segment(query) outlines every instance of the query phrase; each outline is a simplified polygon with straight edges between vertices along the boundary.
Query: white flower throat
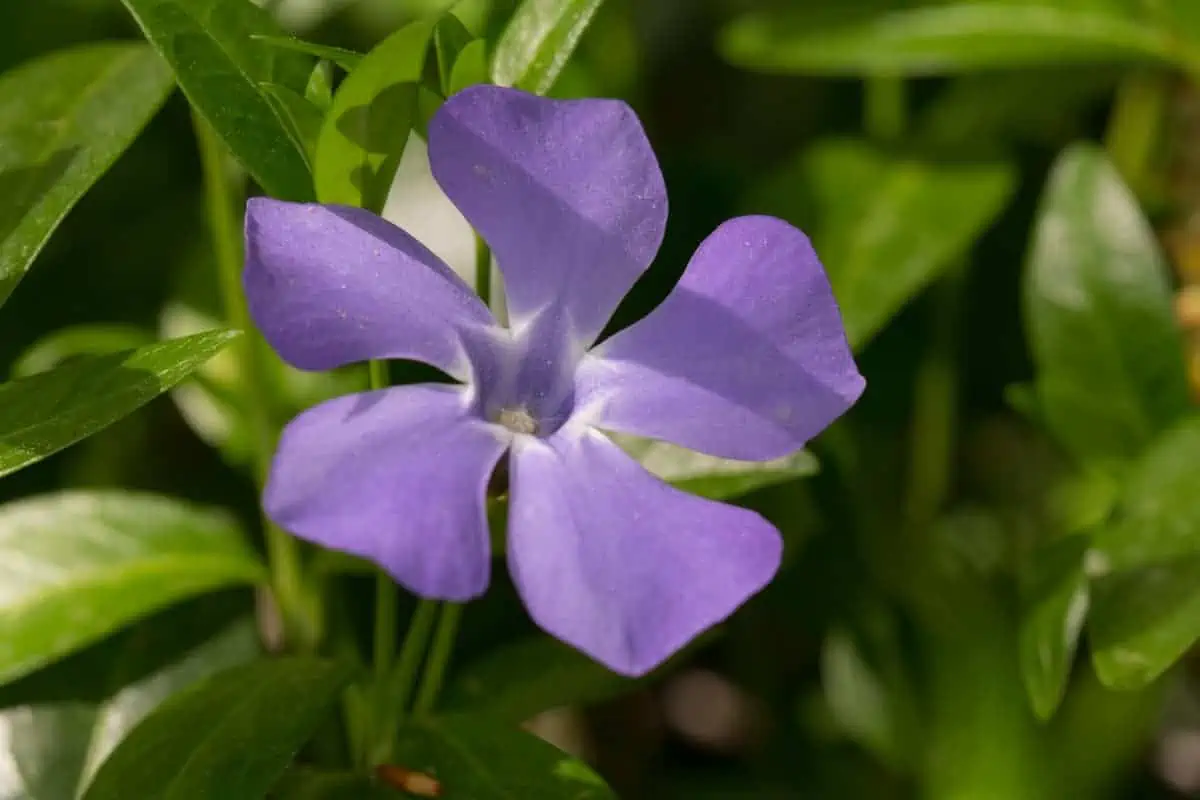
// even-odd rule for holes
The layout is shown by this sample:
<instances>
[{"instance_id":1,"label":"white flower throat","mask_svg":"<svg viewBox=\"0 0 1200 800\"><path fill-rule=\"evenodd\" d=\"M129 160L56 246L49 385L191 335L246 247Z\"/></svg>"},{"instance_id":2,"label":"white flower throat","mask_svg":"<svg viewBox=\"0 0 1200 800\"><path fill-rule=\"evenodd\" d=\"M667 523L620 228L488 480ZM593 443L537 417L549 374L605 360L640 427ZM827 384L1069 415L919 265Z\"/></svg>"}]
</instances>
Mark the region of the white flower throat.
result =
<instances>
[{"instance_id":1,"label":"white flower throat","mask_svg":"<svg viewBox=\"0 0 1200 800\"><path fill-rule=\"evenodd\" d=\"M537 435L539 430L539 423L525 406L504 407L499 411L496 421L514 434Z\"/></svg>"}]
</instances>

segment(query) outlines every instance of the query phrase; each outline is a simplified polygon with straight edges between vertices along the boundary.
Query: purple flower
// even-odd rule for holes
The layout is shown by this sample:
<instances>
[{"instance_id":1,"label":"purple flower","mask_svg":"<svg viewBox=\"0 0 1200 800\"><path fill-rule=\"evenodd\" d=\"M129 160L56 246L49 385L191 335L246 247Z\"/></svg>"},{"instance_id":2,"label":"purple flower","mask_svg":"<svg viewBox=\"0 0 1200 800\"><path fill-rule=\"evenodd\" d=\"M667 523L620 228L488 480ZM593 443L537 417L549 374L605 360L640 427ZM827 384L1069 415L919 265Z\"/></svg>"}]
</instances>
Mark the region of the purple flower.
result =
<instances>
[{"instance_id":1,"label":"purple flower","mask_svg":"<svg viewBox=\"0 0 1200 800\"><path fill-rule=\"evenodd\" d=\"M678 286L653 314L598 345L594 343L613 310L656 255L667 220L666 188L646 136L630 108L613 100L556 101L493 86L477 86L449 98L429 126L429 154L435 179L492 248L504 278L512 324L501 328L481 301L447 266L404 231L361 209L255 199L247 207L245 284L253 316L276 351L297 368L320 370L369 359L414 359L439 367L463 385L408 385L333 399L299 415L284 431L265 493L265 510L278 525L311 542L371 559L418 595L461 601L485 592L491 567L484 494L498 461L509 454L510 494L507 554L510 573L533 619L544 629L622 674L645 674L703 630L724 619L769 581L780 564L781 538L771 525L754 512L688 495L654 478L599 431L608 430L667 440L711 455L764 461L794 452L846 410L863 390L826 277L806 235L776 218L742 217L723 224L698 248Z\"/></svg>"}]
</instances>

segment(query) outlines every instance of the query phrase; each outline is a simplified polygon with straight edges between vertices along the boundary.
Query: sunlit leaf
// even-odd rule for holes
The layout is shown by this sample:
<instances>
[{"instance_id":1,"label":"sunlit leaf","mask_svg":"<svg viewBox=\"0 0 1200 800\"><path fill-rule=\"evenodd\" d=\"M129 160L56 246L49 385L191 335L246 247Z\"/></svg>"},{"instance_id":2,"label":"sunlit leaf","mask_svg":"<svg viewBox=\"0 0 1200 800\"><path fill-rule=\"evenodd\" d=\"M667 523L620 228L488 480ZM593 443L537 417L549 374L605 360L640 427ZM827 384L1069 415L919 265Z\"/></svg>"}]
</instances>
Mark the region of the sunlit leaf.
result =
<instances>
[{"instance_id":1,"label":"sunlit leaf","mask_svg":"<svg viewBox=\"0 0 1200 800\"><path fill-rule=\"evenodd\" d=\"M986 1L932 3L898 8L894 2L857 0L834 4L810 4L798 9L752 12L734 21L721 35L721 51L733 64L768 72L819 74L909 73L918 75L1046 64L1125 62L1133 61L1195 63L1198 53L1186 47L1171 31L1111 3L1071 4L1042 0L1038 2Z\"/></svg>"},{"instance_id":2,"label":"sunlit leaf","mask_svg":"<svg viewBox=\"0 0 1200 800\"><path fill-rule=\"evenodd\" d=\"M524 0L517 9L495 46L491 69L492 81L498 85L513 86L538 94L544 94L551 88L572 54L603 0Z\"/></svg>"},{"instance_id":3,"label":"sunlit leaf","mask_svg":"<svg viewBox=\"0 0 1200 800\"><path fill-rule=\"evenodd\" d=\"M12 367L12 377L21 378L48 370L76 357L109 354L152 344L155 338L146 331L133 326L100 324L94 325L85 324L60 329L40 339L17 358Z\"/></svg>"},{"instance_id":4,"label":"sunlit leaf","mask_svg":"<svg viewBox=\"0 0 1200 800\"><path fill-rule=\"evenodd\" d=\"M237 333L225 331L215 331L154 344L117 354L81 357L55 369L0 385L0 477L34 463L112 424L178 383L224 347Z\"/></svg>"},{"instance_id":5,"label":"sunlit leaf","mask_svg":"<svg viewBox=\"0 0 1200 800\"><path fill-rule=\"evenodd\" d=\"M1173 317L1169 274L1154 234L1137 203L1101 149L1079 144L1062 153L1052 172L1042 202L1031 247L1024 290L1024 317L1035 364L1040 417L1070 452L1080 459L1121 459L1135 456L1162 430L1180 417L1189 404L1181 338Z\"/></svg>"},{"instance_id":6,"label":"sunlit leaf","mask_svg":"<svg viewBox=\"0 0 1200 800\"><path fill-rule=\"evenodd\" d=\"M532 636L504 646L455 672L446 689L441 705L451 711L483 715L495 719L520 722L546 710L568 705L586 705L617 696L659 679L677 667L694 651L709 644L722 635L722 628L714 628L694 640L686 649L650 674L638 679L631 679L614 673L573 648L545 635Z\"/></svg>"},{"instance_id":7,"label":"sunlit leaf","mask_svg":"<svg viewBox=\"0 0 1200 800\"><path fill-rule=\"evenodd\" d=\"M666 442L625 435L613 435L613 439L628 453L639 461L646 470L658 477L686 491L713 499L724 499L797 478L814 474L819 470L815 456L805 450L765 462L753 462L722 458L699 453Z\"/></svg>"},{"instance_id":8,"label":"sunlit leaf","mask_svg":"<svg viewBox=\"0 0 1200 800\"><path fill-rule=\"evenodd\" d=\"M216 602L212 596L167 611L2 690L0 703L0 749L0 765L9 759L16 769L0 769L0 797L75 800L101 763L123 737L148 713L169 696L208 675L254 657L260 651L253 618L247 615L249 603Z\"/></svg>"},{"instance_id":9,"label":"sunlit leaf","mask_svg":"<svg viewBox=\"0 0 1200 800\"><path fill-rule=\"evenodd\" d=\"M302 152L288 135L287 124L273 104L264 85L277 84L302 94L312 69L311 57L275 46L256 36L283 37L270 14L249 0L122 0L149 40L169 63L184 94L258 183L271 195L288 200L307 200L312 198L311 178Z\"/></svg>"},{"instance_id":10,"label":"sunlit leaf","mask_svg":"<svg viewBox=\"0 0 1200 800\"><path fill-rule=\"evenodd\" d=\"M103 764L83 799L88 800L126 800L137 797L170 800L261 800L325 717L351 678L352 671L342 664L305 658L291 658L256 662L217 673L169 699L142 721Z\"/></svg>"},{"instance_id":11,"label":"sunlit leaf","mask_svg":"<svg viewBox=\"0 0 1200 800\"><path fill-rule=\"evenodd\" d=\"M369 53L338 89L319 135L314 173L317 196L321 202L361 206L378 212L383 208L408 137L407 132L419 125L418 92L434 22L420 21L400 29Z\"/></svg>"},{"instance_id":12,"label":"sunlit leaf","mask_svg":"<svg viewBox=\"0 0 1200 800\"><path fill-rule=\"evenodd\" d=\"M433 33L433 46L437 75L437 90L447 98L452 92L452 76L456 63L464 49L476 40L486 45L486 41L477 39L454 14L447 13L438 21Z\"/></svg>"},{"instance_id":13,"label":"sunlit leaf","mask_svg":"<svg viewBox=\"0 0 1200 800\"><path fill-rule=\"evenodd\" d=\"M364 56L360 53L344 48L318 44L283 35L268 35L258 34L251 38L282 49L302 53L333 62L348 73L357 68Z\"/></svg>"},{"instance_id":14,"label":"sunlit leaf","mask_svg":"<svg viewBox=\"0 0 1200 800\"><path fill-rule=\"evenodd\" d=\"M131 621L181 599L227 585L256 582L263 578L262 565L247 543L235 519L160 496L114 491L54 493L0 506L0 682L9 681L100 638Z\"/></svg>"},{"instance_id":15,"label":"sunlit leaf","mask_svg":"<svg viewBox=\"0 0 1200 800\"><path fill-rule=\"evenodd\" d=\"M0 305L7 299L62 219L129 145L159 108L173 85L168 71L151 49L142 45L95 44L48 54L0 76Z\"/></svg>"},{"instance_id":16,"label":"sunlit leaf","mask_svg":"<svg viewBox=\"0 0 1200 800\"><path fill-rule=\"evenodd\" d=\"M471 717L447 717L406 724L401 730L396 751L398 763L407 769L429 776L439 782L442 796L470 798L474 800L507 800L514 797L554 800L598 800L617 797L600 777L585 764L528 733L483 719Z\"/></svg>"},{"instance_id":17,"label":"sunlit leaf","mask_svg":"<svg viewBox=\"0 0 1200 800\"><path fill-rule=\"evenodd\" d=\"M1130 469L1118 507L1111 522L1096 535L1088 564L1096 576L1096 596L1090 624L1094 661L1100 678L1109 686L1138 687L1150 682L1178 660L1200 637L1200 479L1200 418L1192 418L1164 434Z\"/></svg>"},{"instance_id":18,"label":"sunlit leaf","mask_svg":"<svg viewBox=\"0 0 1200 800\"><path fill-rule=\"evenodd\" d=\"M1051 717L1064 697L1079 639L1090 602L1090 589L1084 569L1084 558L1088 543L1086 537L1075 536L1055 540L1031 554L1021 573L1022 614L1019 634L1022 677L1034 712L1043 720Z\"/></svg>"},{"instance_id":19,"label":"sunlit leaf","mask_svg":"<svg viewBox=\"0 0 1200 800\"><path fill-rule=\"evenodd\" d=\"M810 234L830 277L852 346L861 349L906 303L965 253L1004 207L1015 186L1014 170L1006 161L939 159L917 155L892 155L859 141L829 141L820 143L774 172L766 184L758 188L744 205L748 213L772 213L796 224Z\"/></svg>"}]
</instances>

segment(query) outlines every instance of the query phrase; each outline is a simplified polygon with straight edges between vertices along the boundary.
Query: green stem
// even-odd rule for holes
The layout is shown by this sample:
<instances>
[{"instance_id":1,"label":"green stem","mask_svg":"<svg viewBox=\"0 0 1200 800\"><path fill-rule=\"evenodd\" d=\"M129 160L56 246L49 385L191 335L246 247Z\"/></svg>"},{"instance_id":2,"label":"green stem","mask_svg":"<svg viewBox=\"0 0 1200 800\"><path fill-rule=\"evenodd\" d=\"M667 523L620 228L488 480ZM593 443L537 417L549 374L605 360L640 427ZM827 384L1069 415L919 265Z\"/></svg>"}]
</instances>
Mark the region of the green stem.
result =
<instances>
[{"instance_id":1,"label":"green stem","mask_svg":"<svg viewBox=\"0 0 1200 800\"><path fill-rule=\"evenodd\" d=\"M397 613L399 598L398 588L394 580L383 570L378 570L376 580L375 622L373 641L374 649L374 685L375 701L373 707L375 752L364 754L368 760L380 757L379 750L383 751L383 758L390 749L391 730L394 726L393 714L398 710L390 701L389 678L395 656L396 644ZM369 390L376 391L386 388L389 382L388 377L387 362L383 360L370 360L368 364Z\"/></svg>"},{"instance_id":2,"label":"green stem","mask_svg":"<svg viewBox=\"0 0 1200 800\"><path fill-rule=\"evenodd\" d=\"M475 239L476 244L475 257L475 287L477 293L485 305L491 306L491 252L483 238L476 234Z\"/></svg>"},{"instance_id":3,"label":"green stem","mask_svg":"<svg viewBox=\"0 0 1200 800\"><path fill-rule=\"evenodd\" d=\"M865 94L864 127L871 137L883 141L891 141L899 138L903 133L906 126L906 95L904 79L899 75L879 74L868 77L864 89Z\"/></svg>"},{"instance_id":4,"label":"green stem","mask_svg":"<svg viewBox=\"0 0 1200 800\"><path fill-rule=\"evenodd\" d=\"M216 258L220 291L225 314L230 325L245 333L236 344L242 378L239 401L253 434L256 480L260 489L265 483L275 444L275 429L270 416L271 392L267 379L267 364L261 341L254 331L241 286L242 257L240 228L236 208L242 204L241 192L229 178L224 145L204 120L195 114L193 118L202 165L207 214ZM290 644L305 650L314 648L319 637L319 614L305 602L299 549L296 541L263 516L262 521L274 593Z\"/></svg>"},{"instance_id":5,"label":"green stem","mask_svg":"<svg viewBox=\"0 0 1200 800\"><path fill-rule=\"evenodd\" d=\"M433 709L439 695L456 638L463 605L448 602L443 604L441 615L435 634L418 693L413 705L413 715L418 716L424 715Z\"/></svg>"},{"instance_id":6,"label":"green stem","mask_svg":"<svg viewBox=\"0 0 1200 800\"><path fill-rule=\"evenodd\" d=\"M911 438L911 455L905 513L905 521L908 529L918 535L927 529L944 506L948 495L954 455L954 435L957 421L956 350L963 270L957 266L934 287L934 304L932 340L918 368L914 393L914 410Z\"/></svg>"},{"instance_id":7,"label":"green stem","mask_svg":"<svg viewBox=\"0 0 1200 800\"><path fill-rule=\"evenodd\" d=\"M1169 78L1161 73L1147 70L1130 74L1119 85L1105 136L1105 145L1118 170L1136 193L1144 192L1148 168L1160 142L1161 126L1168 98Z\"/></svg>"}]
</instances>

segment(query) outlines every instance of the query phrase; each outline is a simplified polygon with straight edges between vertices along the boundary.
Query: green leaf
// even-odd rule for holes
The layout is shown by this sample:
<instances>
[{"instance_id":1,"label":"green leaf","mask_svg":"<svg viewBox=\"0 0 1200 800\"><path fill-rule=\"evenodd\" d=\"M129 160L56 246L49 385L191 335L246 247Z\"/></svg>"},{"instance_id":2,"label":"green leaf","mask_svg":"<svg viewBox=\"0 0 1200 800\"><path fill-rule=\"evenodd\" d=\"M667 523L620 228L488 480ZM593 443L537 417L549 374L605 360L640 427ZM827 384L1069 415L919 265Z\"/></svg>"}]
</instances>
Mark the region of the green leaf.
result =
<instances>
[{"instance_id":1,"label":"green leaf","mask_svg":"<svg viewBox=\"0 0 1200 800\"><path fill-rule=\"evenodd\" d=\"M326 716L352 676L352 670L343 664L302 657L260 661L221 672L172 697L138 725L101 767L83 800L127 800L131 798L160 798L164 800L261 800Z\"/></svg>"},{"instance_id":2,"label":"green leaf","mask_svg":"<svg viewBox=\"0 0 1200 800\"><path fill-rule=\"evenodd\" d=\"M264 84L263 89L267 93L286 124L290 138L304 156L306 165L310 166L315 162L317 142L324 119L324 112L304 96L287 87L276 84Z\"/></svg>"},{"instance_id":3,"label":"green leaf","mask_svg":"<svg viewBox=\"0 0 1200 800\"><path fill-rule=\"evenodd\" d=\"M162 104L172 87L170 75L152 50L142 45L96 44L65 50L40 57L0 76L0 306L8 298L62 219L131 143Z\"/></svg>"},{"instance_id":4,"label":"green leaf","mask_svg":"<svg viewBox=\"0 0 1200 800\"><path fill-rule=\"evenodd\" d=\"M831 280L852 346L859 350L912 298L963 255L1005 206L1015 186L1015 171L1007 162L936 160L915 155L890 155L860 141L829 141L820 143L780 169L750 199L747 210L778 215L810 231ZM806 199L812 204L811 210L804 207Z\"/></svg>"},{"instance_id":5,"label":"green leaf","mask_svg":"<svg viewBox=\"0 0 1200 800\"><path fill-rule=\"evenodd\" d=\"M1200 637L1200 554L1135 569L1114 573L1098 579L1094 584L1093 609L1089 624L1093 661L1098 677L1108 687L1118 689L1138 689L1154 681L1183 656Z\"/></svg>"},{"instance_id":6,"label":"green leaf","mask_svg":"<svg viewBox=\"0 0 1200 800\"><path fill-rule=\"evenodd\" d=\"M1023 566L1020 576L1022 603L1019 637L1022 678L1034 712L1042 720L1049 720L1062 701L1073 664L1079 638L1090 602L1090 590L1083 563L1089 540L1083 536L1072 536L1054 540L1033 553Z\"/></svg>"},{"instance_id":7,"label":"green leaf","mask_svg":"<svg viewBox=\"0 0 1200 800\"><path fill-rule=\"evenodd\" d=\"M1102 556L1105 570L1121 570L1146 566L1181 557L1200 555L1200 453L1200 417L1193 416L1163 434L1132 466L1126 475L1117 510L1111 523L1094 536L1095 551Z\"/></svg>"},{"instance_id":8,"label":"green leaf","mask_svg":"<svg viewBox=\"0 0 1200 800\"><path fill-rule=\"evenodd\" d=\"M492 60L491 74L493 83L503 86L513 86L537 94L544 94L551 88L572 54L603 0L524 0L514 14L496 44Z\"/></svg>"},{"instance_id":9,"label":"green leaf","mask_svg":"<svg viewBox=\"0 0 1200 800\"><path fill-rule=\"evenodd\" d=\"M412 795L404 794L381 784L371 776L353 772L328 772L304 768L289 771L272 790L269 796L272 800L402 800L411 799Z\"/></svg>"},{"instance_id":10,"label":"green leaf","mask_svg":"<svg viewBox=\"0 0 1200 800\"><path fill-rule=\"evenodd\" d=\"M890 766L897 768L905 764L904 742L892 709L891 688L861 651L853 635L845 630L834 630L826 637L821 650L821 682L830 711L838 724L849 737L862 745Z\"/></svg>"},{"instance_id":11,"label":"green leaf","mask_svg":"<svg viewBox=\"0 0 1200 800\"><path fill-rule=\"evenodd\" d=\"M1035 366L1040 413L1053 434L1080 460L1118 460L1135 456L1162 430L1181 416L1189 402L1181 339L1173 317L1169 273L1152 230L1134 199L1102 151L1090 145L1074 145L1061 155L1053 169L1041 205L1028 260L1024 292L1024 317Z\"/></svg>"},{"instance_id":12,"label":"green leaf","mask_svg":"<svg viewBox=\"0 0 1200 800\"><path fill-rule=\"evenodd\" d=\"M268 35L258 34L251 37L256 40L289 51L302 53L333 62L347 72L352 72L358 67L364 57L361 53L349 49L308 42L294 37L283 35Z\"/></svg>"},{"instance_id":13,"label":"green leaf","mask_svg":"<svg viewBox=\"0 0 1200 800\"><path fill-rule=\"evenodd\" d=\"M598 800L617 797L600 777L585 764L530 734L486 720L463 716L410 723L401 729L396 750L396 762L406 768L431 776L441 783L442 795L448 798L460 797L475 800L508 800L517 797L527 800Z\"/></svg>"},{"instance_id":14,"label":"green leaf","mask_svg":"<svg viewBox=\"0 0 1200 800\"><path fill-rule=\"evenodd\" d=\"M332 65L327 61L320 61L313 69L305 90L304 97L324 114L332 106L334 77Z\"/></svg>"},{"instance_id":15,"label":"green leaf","mask_svg":"<svg viewBox=\"0 0 1200 800\"><path fill-rule=\"evenodd\" d=\"M321 202L359 206L379 212L383 207L410 132L418 123L418 92L434 22L420 21L400 29L371 51L340 86L319 135L314 173L317 196Z\"/></svg>"},{"instance_id":16,"label":"green leaf","mask_svg":"<svg viewBox=\"0 0 1200 800\"><path fill-rule=\"evenodd\" d=\"M261 581L264 576L260 561L246 543L237 522L228 516L167 498L115 490L62 492L0 506L0 641L0 683L13 680L65 654L92 643L133 620L182 599L228 585Z\"/></svg>"},{"instance_id":17,"label":"green leaf","mask_svg":"<svg viewBox=\"0 0 1200 800\"><path fill-rule=\"evenodd\" d=\"M0 385L0 477L32 464L112 424L178 383L221 349L236 336L235 332L216 331L154 344L120 354L79 358L58 368Z\"/></svg>"},{"instance_id":18,"label":"green leaf","mask_svg":"<svg viewBox=\"0 0 1200 800\"><path fill-rule=\"evenodd\" d=\"M283 36L269 13L247 0L122 0L145 34L174 70L178 82L191 104L225 142L236 158L269 194L282 199L301 201L312 199L311 179L302 153L292 141L284 122L263 85L275 84L303 93L312 69L312 58L255 38L256 36Z\"/></svg>"},{"instance_id":19,"label":"green leaf","mask_svg":"<svg viewBox=\"0 0 1200 800\"><path fill-rule=\"evenodd\" d=\"M0 705L9 707L0 714L0 718L0 764L9 759L16 769L0 771L0 797L74 800L79 797L101 762L140 720L169 696L209 674L253 658L260 650L248 602L238 603L238 617L229 614L231 603L214 602L211 596L164 612L18 683L6 687Z\"/></svg>"},{"instance_id":20,"label":"green leaf","mask_svg":"<svg viewBox=\"0 0 1200 800\"><path fill-rule=\"evenodd\" d=\"M488 79L487 54L487 42L482 39L477 39L463 48L454 64L448 89L448 96L458 92L470 86L485 83Z\"/></svg>"},{"instance_id":21,"label":"green leaf","mask_svg":"<svg viewBox=\"0 0 1200 800\"><path fill-rule=\"evenodd\" d=\"M155 337L140 328L124 325L102 324L83 324L57 330L39 340L16 359L12 368L12 376L16 378L24 377L48 370L77 357L109 354L152 344Z\"/></svg>"},{"instance_id":22,"label":"green leaf","mask_svg":"<svg viewBox=\"0 0 1200 800\"><path fill-rule=\"evenodd\" d=\"M464 49L477 39L454 14L447 13L438 21L433 34L433 43L438 79L437 89L445 98L452 93L452 76L455 65ZM486 44L485 40L478 40Z\"/></svg>"},{"instance_id":23,"label":"green leaf","mask_svg":"<svg viewBox=\"0 0 1200 800\"><path fill-rule=\"evenodd\" d=\"M480 714L515 723L521 722L545 710L566 705L585 705L622 694L635 686L635 681L614 673L571 647L549 637L538 635L508 645L457 671L446 688L441 705L449 710Z\"/></svg>"},{"instance_id":24,"label":"green leaf","mask_svg":"<svg viewBox=\"0 0 1200 800\"><path fill-rule=\"evenodd\" d=\"M612 437L624 450L640 462L645 469L661 479L691 493L714 499L723 499L733 497L800 477L811 476L819 470L815 456L805 450L766 462L752 462L721 458L700 453L665 442L625 435L617 435Z\"/></svg>"},{"instance_id":25,"label":"green leaf","mask_svg":"<svg viewBox=\"0 0 1200 800\"><path fill-rule=\"evenodd\" d=\"M1172 31L1140 18L1116 3L1094 2L1087 5L1052 1L944 2L897 9L895 3L878 1L810 5L803 9L749 13L723 30L719 45L725 57L734 64L761 71L787 73L853 75L884 72L922 75L1034 65L1060 65L1070 63L1170 62L1195 65L1198 54L1185 48Z\"/></svg>"},{"instance_id":26,"label":"green leaf","mask_svg":"<svg viewBox=\"0 0 1200 800\"><path fill-rule=\"evenodd\" d=\"M1111 522L1095 536L1089 566L1098 577L1091 626L1093 656L1098 675L1106 685L1125 688L1140 687L1157 677L1179 658L1200 638L1200 505L1195 502L1200 493L1200 418L1193 417L1162 436L1130 469L1119 504Z\"/></svg>"},{"instance_id":27,"label":"green leaf","mask_svg":"<svg viewBox=\"0 0 1200 800\"><path fill-rule=\"evenodd\" d=\"M568 645L544 635L532 636L505 646L486 655L452 674L441 702L442 707L453 711L483 715L495 719L518 723L546 710L568 705L587 705L620 695L657 680L668 674L696 650L706 646L724 633L720 627L712 629L691 642L685 649L648 675L635 680L616 674Z\"/></svg>"}]
</instances>

